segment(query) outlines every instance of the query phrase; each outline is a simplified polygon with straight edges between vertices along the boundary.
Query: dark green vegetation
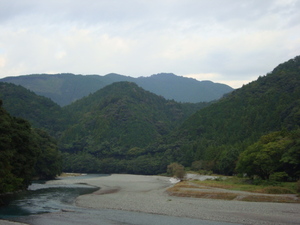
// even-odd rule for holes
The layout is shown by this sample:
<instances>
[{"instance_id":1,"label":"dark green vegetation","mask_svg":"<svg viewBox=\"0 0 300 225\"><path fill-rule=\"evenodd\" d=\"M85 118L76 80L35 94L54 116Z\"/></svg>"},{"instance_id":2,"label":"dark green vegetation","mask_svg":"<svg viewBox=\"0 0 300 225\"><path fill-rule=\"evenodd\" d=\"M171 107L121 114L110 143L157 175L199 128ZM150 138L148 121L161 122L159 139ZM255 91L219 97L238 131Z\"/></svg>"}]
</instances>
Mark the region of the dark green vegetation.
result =
<instances>
[{"instance_id":1,"label":"dark green vegetation","mask_svg":"<svg viewBox=\"0 0 300 225\"><path fill-rule=\"evenodd\" d=\"M174 128L179 126L185 119L199 109L209 105L209 103L178 103L172 100L168 100L144 90L133 83L125 82L117 82L67 106L61 108L49 99L35 94L22 87L7 83L0 83L0 96L3 100L5 108L9 110L13 116L26 118L36 127L43 129L56 138L63 156L63 170L71 172L90 172L109 173L113 172L142 173L151 174L165 171L168 162L160 163L161 154L156 156L152 149L146 148L152 143L171 132Z\"/></svg>"},{"instance_id":2,"label":"dark green vegetation","mask_svg":"<svg viewBox=\"0 0 300 225\"><path fill-rule=\"evenodd\" d=\"M166 164L161 164L160 155L156 155L155 150L147 148L148 146L168 134L176 127L182 123L185 119L197 110L209 104L206 103L191 104L187 103L181 104L174 101L170 101L144 90L133 83L125 82L117 82L102 89L93 94L74 103L68 106L64 107L65 112L70 115L68 128L62 133L60 140L60 149L64 154L65 164L65 169L69 171L113 173L112 172L153 174L165 170Z\"/></svg>"},{"instance_id":3,"label":"dark green vegetation","mask_svg":"<svg viewBox=\"0 0 300 225\"><path fill-rule=\"evenodd\" d=\"M12 115L18 117L23 118L29 121L34 127L39 128L43 128L52 135L55 135L59 131L59 127L62 122L62 112L61 107L49 99L42 96L37 95L33 92L21 86L17 86L13 84L0 82L0 97L3 101L3 107Z\"/></svg>"},{"instance_id":4,"label":"dark green vegetation","mask_svg":"<svg viewBox=\"0 0 300 225\"><path fill-rule=\"evenodd\" d=\"M276 181L286 180L289 177L300 177L300 129L294 131L288 132L287 131L275 132L269 134L261 137L259 141L248 147L245 151L241 153L237 165L237 171L243 173L247 173L248 176L252 176L256 175L263 179L268 179Z\"/></svg>"},{"instance_id":5,"label":"dark green vegetation","mask_svg":"<svg viewBox=\"0 0 300 225\"><path fill-rule=\"evenodd\" d=\"M60 107L44 97L38 96L28 90L12 84L0 83L0 96L3 100L5 108L14 116L27 118L36 127L43 129L55 137L63 157L63 170L68 172L125 173L148 174L165 173L169 164L175 162L179 163L186 167L228 175L239 173L274 181L299 179L300 147L299 149L300 101L300 56L278 66L270 73L212 103L179 103L172 100L167 100L141 88L137 84L130 82L117 82L107 86L67 106ZM40 137L50 142L49 147L54 146L54 141L44 133L39 132ZM121 75L110 75L111 79L118 80ZM47 170L44 166L40 170ZM51 155L51 151L45 151Z\"/></svg>"},{"instance_id":6,"label":"dark green vegetation","mask_svg":"<svg viewBox=\"0 0 300 225\"><path fill-rule=\"evenodd\" d=\"M47 97L51 99L59 105L64 106L69 104L102 88L115 82L119 82L123 81L134 82L144 89L150 91L167 99L172 99L179 102L190 102L194 103L219 99L226 93L231 92L233 89L227 85L215 83L208 81L198 81L194 79L181 77L171 74L162 73L162 74L153 75L150 77L146 77L132 78L132 77L115 74L109 74L104 76L94 75L89 75L85 76L81 75L67 74L48 75L46 74L28 75L16 77L9 77L1 79L0 81L12 83L23 86L39 95Z\"/></svg>"},{"instance_id":7,"label":"dark green vegetation","mask_svg":"<svg viewBox=\"0 0 300 225\"><path fill-rule=\"evenodd\" d=\"M208 107L202 109L186 120L177 132L168 140L169 146L173 146L172 151L173 155L177 152L176 160L186 166L188 166L195 161L199 161L205 170L212 170L217 173L226 174L230 175L237 172L235 169L240 153L244 152L247 148L258 141L261 136L277 131L286 130L295 134L299 128L300 120L300 58L299 56L276 67L272 72L245 86L229 94L224 98ZM278 157L274 163L283 163L283 160L291 164L296 164L283 156L283 158ZM296 163L299 163L299 148L295 147L292 154L295 156ZM299 177L299 167L295 167L293 174L295 178ZM269 172L284 172L283 167L278 167ZM244 173L250 172L247 170L243 170L240 161L239 172ZM288 145L283 151L292 151ZM274 147L274 151L280 151L282 150ZM296 142L290 146L297 146ZM292 165L287 166L291 169ZM256 172L255 175L261 175Z\"/></svg>"},{"instance_id":8,"label":"dark green vegetation","mask_svg":"<svg viewBox=\"0 0 300 225\"><path fill-rule=\"evenodd\" d=\"M0 101L0 178L0 193L10 192L26 188L30 184L33 177L48 178L52 178L59 174L61 169L60 154L54 140L46 133L36 129L32 129L29 123L22 119L10 116L2 107L2 101Z\"/></svg>"}]
</instances>

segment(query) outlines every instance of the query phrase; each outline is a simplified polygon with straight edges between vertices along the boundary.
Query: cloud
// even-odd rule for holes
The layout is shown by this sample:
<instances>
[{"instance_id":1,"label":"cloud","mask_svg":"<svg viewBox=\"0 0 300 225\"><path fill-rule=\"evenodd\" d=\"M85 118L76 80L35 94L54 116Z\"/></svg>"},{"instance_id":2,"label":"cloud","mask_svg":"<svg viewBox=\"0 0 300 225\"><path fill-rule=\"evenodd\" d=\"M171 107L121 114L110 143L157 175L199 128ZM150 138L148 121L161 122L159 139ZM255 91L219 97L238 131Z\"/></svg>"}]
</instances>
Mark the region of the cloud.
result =
<instances>
[{"instance_id":1,"label":"cloud","mask_svg":"<svg viewBox=\"0 0 300 225\"><path fill-rule=\"evenodd\" d=\"M22 1L17 4L9 0L2 0L0 4L0 77L23 74L55 72L69 72L85 74L105 74L113 72L136 77L141 76L147 76L161 72L170 72L183 76L188 76L192 74L201 74L195 79L218 81L237 86L270 72L278 64L296 56L300 51L300 1L294 0L284 1L270 0L258 1L215 0L209 1L185 0L155 0L151 1L143 0L103 0L99 1L91 0L84 1L78 0L57 0L49 1L27 0Z\"/></svg>"}]
</instances>

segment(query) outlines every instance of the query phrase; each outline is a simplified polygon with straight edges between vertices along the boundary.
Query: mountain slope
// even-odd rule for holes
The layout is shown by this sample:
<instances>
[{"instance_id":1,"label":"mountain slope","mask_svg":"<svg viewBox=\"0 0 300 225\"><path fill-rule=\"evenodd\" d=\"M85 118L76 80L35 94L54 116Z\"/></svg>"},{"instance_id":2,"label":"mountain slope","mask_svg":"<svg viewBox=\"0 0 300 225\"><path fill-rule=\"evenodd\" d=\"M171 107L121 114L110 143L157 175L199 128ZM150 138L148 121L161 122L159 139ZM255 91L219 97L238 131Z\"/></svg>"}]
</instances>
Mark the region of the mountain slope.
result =
<instances>
[{"instance_id":1,"label":"mountain slope","mask_svg":"<svg viewBox=\"0 0 300 225\"><path fill-rule=\"evenodd\" d=\"M23 118L29 121L33 126L37 128L41 128L45 129L53 135L60 129L61 118L62 114L60 106L53 102L49 99L45 97L40 96L29 90L23 87L8 83L0 82L0 97L3 101L3 107L13 116Z\"/></svg>"},{"instance_id":2,"label":"mountain slope","mask_svg":"<svg viewBox=\"0 0 300 225\"><path fill-rule=\"evenodd\" d=\"M35 75L29 75L14 77L7 77L0 80L0 81L12 83L24 86L24 87L33 91L37 94L50 98L55 102L62 106L67 105L104 87L115 82L125 81L134 82L144 89L168 99L173 99L180 102L192 102L192 103L215 100L220 98L225 94L232 91L233 89L227 85L214 83L209 81L198 81L194 79L177 76L173 74L159 74L148 77L131 78L131 77L111 73L104 76L94 75L85 75L63 74L49 75L45 74Z\"/></svg>"},{"instance_id":3,"label":"mountain slope","mask_svg":"<svg viewBox=\"0 0 300 225\"><path fill-rule=\"evenodd\" d=\"M127 82L116 82L68 106L64 107L64 111L68 112L69 115L72 115L71 128L64 133L63 140L73 140L77 137L88 139L93 138L93 145L97 145L107 140L117 146L130 147L144 147L157 138L170 132L175 126L179 124L193 112L208 104L180 104L173 101L168 101L163 98L144 90L133 83Z\"/></svg>"},{"instance_id":4,"label":"mountain slope","mask_svg":"<svg viewBox=\"0 0 300 225\"><path fill-rule=\"evenodd\" d=\"M4 82L13 83L17 85L20 85L34 92L39 95L44 96L51 99L58 104L62 106L68 104L101 88L107 85L107 83L100 80L99 81L98 76L89 75L91 76L85 76L70 74L61 74L53 75L42 74L38 75L27 75L16 77L8 77L0 80L0 81Z\"/></svg>"},{"instance_id":5,"label":"mountain slope","mask_svg":"<svg viewBox=\"0 0 300 225\"><path fill-rule=\"evenodd\" d=\"M172 137L167 141L173 145L180 142L181 150L176 150L177 160L187 165L191 165L192 161L203 160L203 169L212 169L216 172L230 174L234 173L235 163L239 155L246 147L255 142L263 135L275 131L286 129L291 130L299 128L300 124L300 56L278 66L269 74L231 93L227 96L219 101L199 111L189 118Z\"/></svg>"},{"instance_id":6,"label":"mountain slope","mask_svg":"<svg viewBox=\"0 0 300 225\"><path fill-rule=\"evenodd\" d=\"M141 77L136 80L136 83L143 88L156 94L164 97L167 99L173 99L179 102L192 102L194 103L202 101L208 102L214 100L221 98L225 94L231 92L233 89L227 85L216 83L209 81L201 81L201 82L191 78L187 78L166 73L162 73L146 77Z\"/></svg>"},{"instance_id":7,"label":"mountain slope","mask_svg":"<svg viewBox=\"0 0 300 225\"><path fill-rule=\"evenodd\" d=\"M10 115L2 106L2 101L0 98L0 160L1 158L0 167L0 205L4 204L1 194L6 193L13 192L26 189L31 183L33 177L37 178L39 177L52 179L60 174L61 162L60 157L60 153L58 152L56 143L46 132L32 128L29 122L21 118L17 118Z\"/></svg>"},{"instance_id":8,"label":"mountain slope","mask_svg":"<svg viewBox=\"0 0 300 225\"><path fill-rule=\"evenodd\" d=\"M183 104L160 97L139 87L135 83L129 82L116 82L98 91L63 108L66 114L70 115L69 127L62 133L60 141L60 148L65 154L65 170L69 171L86 172L96 172L109 173L116 172L139 173L153 174L158 171L160 160L156 157L152 155L152 150L147 150L148 145L155 142L161 137L166 135L173 129L180 124L190 115L198 109L207 105L207 103L197 104Z\"/></svg>"}]
</instances>

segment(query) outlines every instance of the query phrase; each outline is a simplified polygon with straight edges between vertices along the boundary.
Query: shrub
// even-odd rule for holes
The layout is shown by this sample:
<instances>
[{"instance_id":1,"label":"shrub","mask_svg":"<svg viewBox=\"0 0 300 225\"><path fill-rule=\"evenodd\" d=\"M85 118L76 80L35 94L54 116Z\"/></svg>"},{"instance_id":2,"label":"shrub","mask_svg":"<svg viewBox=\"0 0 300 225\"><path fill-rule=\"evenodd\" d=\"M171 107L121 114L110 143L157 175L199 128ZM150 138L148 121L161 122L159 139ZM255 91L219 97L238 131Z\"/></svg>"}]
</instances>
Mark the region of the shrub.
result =
<instances>
[{"instance_id":1,"label":"shrub","mask_svg":"<svg viewBox=\"0 0 300 225\"><path fill-rule=\"evenodd\" d=\"M272 174L271 174L269 178L270 181L284 181L288 178L288 174L285 172L276 172Z\"/></svg>"},{"instance_id":2,"label":"shrub","mask_svg":"<svg viewBox=\"0 0 300 225\"><path fill-rule=\"evenodd\" d=\"M176 163L171 163L167 168L167 172L169 175L177 177L177 178L182 180L184 177L186 173L185 174L184 166L180 164Z\"/></svg>"}]
</instances>

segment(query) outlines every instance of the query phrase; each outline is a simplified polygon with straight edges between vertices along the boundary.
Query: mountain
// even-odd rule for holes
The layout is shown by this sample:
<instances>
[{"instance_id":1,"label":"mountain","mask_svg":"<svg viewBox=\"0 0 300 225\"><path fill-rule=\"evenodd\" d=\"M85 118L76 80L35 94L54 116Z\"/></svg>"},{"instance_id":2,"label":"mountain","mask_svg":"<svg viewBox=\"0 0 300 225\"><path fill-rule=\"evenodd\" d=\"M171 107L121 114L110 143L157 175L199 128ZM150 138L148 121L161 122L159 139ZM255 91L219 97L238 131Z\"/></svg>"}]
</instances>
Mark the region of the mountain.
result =
<instances>
[{"instance_id":1,"label":"mountain","mask_svg":"<svg viewBox=\"0 0 300 225\"><path fill-rule=\"evenodd\" d=\"M178 103L174 101L165 99L141 88L133 82L116 82L100 90L63 108L71 117L68 128L62 134L60 140L61 150L66 153L65 158L65 164L67 170L77 170L80 168L85 171L87 170L103 172L127 172L136 173L141 170L136 166L132 165L132 161L139 157L146 157L148 161L151 157L148 154L146 147L168 133L181 123L190 115L197 110L207 105L207 103L198 104ZM88 158L88 165L84 165L85 158ZM92 161L95 166L93 168L90 166ZM76 162L80 158L80 166ZM153 168L148 172L153 173ZM152 167L149 163L146 167ZM158 159L153 159L153 163Z\"/></svg>"},{"instance_id":2,"label":"mountain","mask_svg":"<svg viewBox=\"0 0 300 225\"><path fill-rule=\"evenodd\" d=\"M23 118L29 121L34 127L39 128L43 128L49 132L53 135L60 129L61 119L62 114L61 107L48 98L40 96L29 90L21 86L9 83L0 82L0 98L3 102L3 107L13 116Z\"/></svg>"},{"instance_id":3,"label":"mountain","mask_svg":"<svg viewBox=\"0 0 300 225\"><path fill-rule=\"evenodd\" d=\"M39 75L28 75L16 77L8 77L0 80L0 81L4 82L13 83L17 85L20 85L32 91L38 95L44 96L51 99L58 104L62 106L66 105L91 93L107 85L107 83L102 81L98 79L98 76L82 76L80 75L76 76L72 74L61 74L53 75L41 74Z\"/></svg>"},{"instance_id":4,"label":"mountain","mask_svg":"<svg viewBox=\"0 0 300 225\"><path fill-rule=\"evenodd\" d=\"M26 75L15 77L7 77L0 80L0 81L12 83L23 86L39 95L47 97L51 99L59 105L64 106L84 97L106 86L115 82L125 81L134 82L144 89L150 91L167 99L174 100L180 102L189 102L193 103L206 101L207 102L221 98L225 94L231 92L233 89L227 85L215 83L208 81L198 81L194 79L177 76L173 74L168 74L164 73L153 75L149 77L143 77L135 78L111 73L104 76L94 75L88 75L60 74L52 75L46 74Z\"/></svg>"},{"instance_id":5,"label":"mountain","mask_svg":"<svg viewBox=\"0 0 300 225\"><path fill-rule=\"evenodd\" d=\"M189 166L196 161L201 161L203 169L213 170L213 171L224 174L230 174L234 173L235 166L240 153L244 151L248 146L258 141L261 136L277 131L285 130L289 131L299 129L300 123L300 56L297 57L277 66L272 72L229 94L225 97L207 107L200 110L185 121L181 127L167 140L169 144L167 148L172 149L177 161Z\"/></svg>"},{"instance_id":6,"label":"mountain","mask_svg":"<svg viewBox=\"0 0 300 225\"><path fill-rule=\"evenodd\" d=\"M121 173L156 174L165 172L168 165L173 162L177 162L189 167L230 175L236 173L238 168L241 173L246 170L257 176L257 169L260 165L250 169L250 165L256 165L258 158L264 167L267 162L268 172L261 175L262 179L267 179L271 176L283 177L289 175L291 179L298 179L300 159L299 143L300 131L300 55L279 65L270 73L230 93L216 101L208 103L179 103L173 100L168 100L142 88L135 81L139 78L132 78L114 74L104 76L108 85L66 106L61 107L44 97L39 96L20 86L6 83L0 83L0 98L4 99L7 108L18 116L30 119L37 126L51 130L57 139L63 158L64 171L75 172ZM167 80L182 79L172 75L165 74L144 78L149 84L151 80L157 79L162 81L163 76ZM85 80L84 76L66 75L62 76L57 75L57 81L66 76L75 77ZM88 79L101 80L102 76L92 76ZM123 78L128 81L116 82ZM180 80L181 84L188 80Z\"/></svg>"},{"instance_id":7,"label":"mountain","mask_svg":"<svg viewBox=\"0 0 300 225\"><path fill-rule=\"evenodd\" d=\"M179 102L189 102L193 103L200 102L208 102L214 100L220 99L223 95L234 90L227 85L216 83L209 81L201 81L201 82L191 78L187 78L179 76L169 73L161 73L147 77L143 77L137 78L136 83L143 88L156 94L164 97L167 99L173 99Z\"/></svg>"}]
</instances>

